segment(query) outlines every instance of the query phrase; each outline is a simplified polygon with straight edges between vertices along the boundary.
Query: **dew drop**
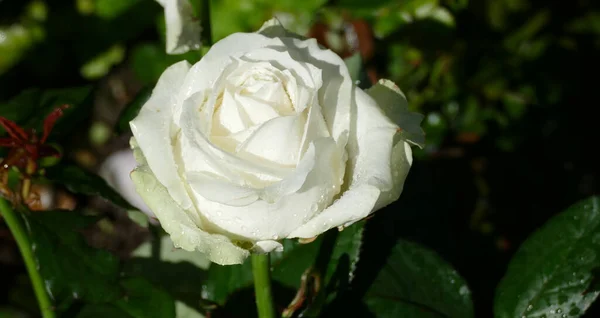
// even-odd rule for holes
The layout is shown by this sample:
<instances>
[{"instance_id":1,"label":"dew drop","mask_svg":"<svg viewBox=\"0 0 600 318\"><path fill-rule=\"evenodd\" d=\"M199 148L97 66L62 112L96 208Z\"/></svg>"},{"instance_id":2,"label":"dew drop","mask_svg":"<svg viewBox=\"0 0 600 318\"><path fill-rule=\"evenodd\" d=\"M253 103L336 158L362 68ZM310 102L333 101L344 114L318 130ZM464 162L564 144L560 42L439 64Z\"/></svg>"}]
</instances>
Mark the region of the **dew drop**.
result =
<instances>
[{"instance_id":1,"label":"dew drop","mask_svg":"<svg viewBox=\"0 0 600 318\"><path fill-rule=\"evenodd\" d=\"M531 304L527 306L526 311L531 311L533 308L533 304L532 306Z\"/></svg>"},{"instance_id":2,"label":"dew drop","mask_svg":"<svg viewBox=\"0 0 600 318\"><path fill-rule=\"evenodd\" d=\"M556 311L557 314L561 314L562 313L562 309L560 308L559 307Z\"/></svg>"},{"instance_id":3,"label":"dew drop","mask_svg":"<svg viewBox=\"0 0 600 318\"><path fill-rule=\"evenodd\" d=\"M277 236L276 234L272 236L273 241L274 240L277 240L279 238L278 235Z\"/></svg>"}]
</instances>

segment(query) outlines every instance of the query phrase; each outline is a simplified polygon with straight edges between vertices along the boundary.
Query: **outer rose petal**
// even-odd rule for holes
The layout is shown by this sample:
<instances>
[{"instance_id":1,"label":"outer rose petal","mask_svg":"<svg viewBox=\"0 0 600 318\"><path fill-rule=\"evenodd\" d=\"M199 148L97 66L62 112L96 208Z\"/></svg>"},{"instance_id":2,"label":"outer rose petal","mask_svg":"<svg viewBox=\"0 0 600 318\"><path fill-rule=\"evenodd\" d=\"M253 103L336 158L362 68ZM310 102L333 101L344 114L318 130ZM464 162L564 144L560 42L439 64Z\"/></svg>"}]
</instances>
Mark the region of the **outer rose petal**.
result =
<instances>
[{"instance_id":1,"label":"outer rose petal","mask_svg":"<svg viewBox=\"0 0 600 318\"><path fill-rule=\"evenodd\" d=\"M401 134L405 140L422 148L425 142L425 134L420 124L424 116L421 114L408 111L408 104L404 95L397 86L392 81L385 79L380 79L378 83L366 90L366 91L377 103L389 118L402 129Z\"/></svg>"},{"instance_id":2,"label":"outer rose petal","mask_svg":"<svg viewBox=\"0 0 600 318\"><path fill-rule=\"evenodd\" d=\"M180 87L186 74L190 67L189 62L183 61L172 65L162 74L150 98L142 108L136 118L130 122L131 129L138 144L147 161L149 167L161 184L165 186L176 202L186 209L190 207L192 203L184 187L184 182L180 176L173 152L172 140L176 132L173 121L172 113Z\"/></svg>"},{"instance_id":3,"label":"outer rose petal","mask_svg":"<svg viewBox=\"0 0 600 318\"><path fill-rule=\"evenodd\" d=\"M346 191L341 197L330 206L312 219L291 233L287 238L310 238L319 235L332 228L344 225L349 225L367 216L372 211L375 204L379 197L381 191L375 187L367 184L362 184Z\"/></svg>"},{"instance_id":4,"label":"outer rose petal","mask_svg":"<svg viewBox=\"0 0 600 318\"><path fill-rule=\"evenodd\" d=\"M166 52L169 54L181 54L191 50L195 50L200 48L201 42L200 36L202 28L199 20L195 17L193 8L189 0L156 0L163 6L165 11L166 29Z\"/></svg>"},{"instance_id":5,"label":"outer rose petal","mask_svg":"<svg viewBox=\"0 0 600 318\"><path fill-rule=\"evenodd\" d=\"M396 200L402 191L403 184L412 163L412 153L409 146L398 133L398 127L383 112L380 105L364 91L356 88L352 108L352 120L347 148L350 159L348 163L347 189L336 202L309 221L304 225L291 233L289 237L299 237L306 238L313 237L331 228L342 225L347 226L367 216L372 212ZM397 105L387 105L388 109Z\"/></svg>"},{"instance_id":6,"label":"outer rose petal","mask_svg":"<svg viewBox=\"0 0 600 318\"><path fill-rule=\"evenodd\" d=\"M412 162L412 152L409 143L423 148L425 141L425 134L420 125L424 115L408 111L408 104L404 95L396 85L391 80L383 79L366 91L378 104L389 118L400 127L401 131L394 137L394 147L392 151L391 168L393 175L393 189L382 194L373 210L376 210L398 199L402 190L404 182Z\"/></svg>"},{"instance_id":7,"label":"outer rose petal","mask_svg":"<svg viewBox=\"0 0 600 318\"><path fill-rule=\"evenodd\" d=\"M142 166L137 168L131 173L131 177L139 194L153 211L161 223L161 225L170 236L175 246L183 249L189 251L197 250L205 254L211 261L222 265L241 264L250 252L232 243L232 241L225 236L216 234L210 234L201 230L192 220L186 212L177 204L173 200L165 188L156 178L147 166Z\"/></svg>"}]
</instances>

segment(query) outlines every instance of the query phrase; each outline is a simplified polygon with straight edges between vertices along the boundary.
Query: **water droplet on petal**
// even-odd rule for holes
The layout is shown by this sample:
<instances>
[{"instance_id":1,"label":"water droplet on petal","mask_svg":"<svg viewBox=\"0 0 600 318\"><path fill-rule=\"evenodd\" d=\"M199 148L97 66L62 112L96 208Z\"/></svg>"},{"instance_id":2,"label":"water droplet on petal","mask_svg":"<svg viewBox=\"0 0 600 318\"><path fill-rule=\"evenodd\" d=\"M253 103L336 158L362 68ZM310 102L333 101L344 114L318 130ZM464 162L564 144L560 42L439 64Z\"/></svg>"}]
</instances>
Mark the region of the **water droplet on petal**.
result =
<instances>
[{"instance_id":1,"label":"water droplet on petal","mask_svg":"<svg viewBox=\"0 0 600 318\"><path fill-rule=\"evenodd\" d=\"M278 235L277 236L276 234L272 236L273 241L274 240L277 240L279 238Z\"/></svg>"}]
</instances>

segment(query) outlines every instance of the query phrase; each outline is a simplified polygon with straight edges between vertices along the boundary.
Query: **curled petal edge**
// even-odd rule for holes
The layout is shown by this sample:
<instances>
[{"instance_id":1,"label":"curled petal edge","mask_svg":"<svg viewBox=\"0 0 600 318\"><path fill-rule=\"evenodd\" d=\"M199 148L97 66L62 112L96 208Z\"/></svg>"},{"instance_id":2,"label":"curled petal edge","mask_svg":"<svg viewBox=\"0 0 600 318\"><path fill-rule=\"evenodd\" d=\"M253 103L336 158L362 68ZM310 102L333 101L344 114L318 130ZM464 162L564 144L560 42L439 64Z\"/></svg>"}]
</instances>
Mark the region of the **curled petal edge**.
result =
<instances>
[{"instance_id":1,"label":"curled petal edge","mask_svg":"<svg viewBox=\"0 0 600 318\"><path fill-rule=\"evenodd\" d=\"M420 125L424 117L422 114L409 111L407 101L405 96L394 82L386 79L380 79L377 84L366 90L366 93L374 99L383 111L400 129L400 135L408 142L423 149L425 142L425 133Z\"/></svg>"}]
</instances>

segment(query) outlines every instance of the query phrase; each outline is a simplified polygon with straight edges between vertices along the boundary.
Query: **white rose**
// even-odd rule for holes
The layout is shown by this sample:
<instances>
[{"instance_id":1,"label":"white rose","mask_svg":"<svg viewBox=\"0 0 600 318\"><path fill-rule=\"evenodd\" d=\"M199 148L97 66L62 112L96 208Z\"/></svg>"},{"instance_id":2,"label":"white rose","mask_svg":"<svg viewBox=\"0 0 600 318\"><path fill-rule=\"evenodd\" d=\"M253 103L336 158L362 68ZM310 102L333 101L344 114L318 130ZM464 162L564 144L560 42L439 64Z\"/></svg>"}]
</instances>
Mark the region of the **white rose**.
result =
<instances>
[{"instance_id":1,"label":"white rose","mask_svg":"<svg viewBox=\"0 0 600 318\"><path fill-rule=\"evenodd\" d=\"M131 124L134 137L132 145L140 165L131 175L139 193L179 248L202 251L214 262L221 264L239 264L252 252L267 252L283 248L279 240L287 238L312 238L332 228L348 226L398 198L412 161L410 143L423 144L424 136L420 127L421 115L408 112L405 97L392 82L384 80L364 92L355 86L342 59L331 51L321 48L314 39L304 39L287 31L272 19L256 33L236 33L216 43L200 61L192 66L185 62L179 62L164 71L148 101Z\"/></svg>"}]
</instances>

